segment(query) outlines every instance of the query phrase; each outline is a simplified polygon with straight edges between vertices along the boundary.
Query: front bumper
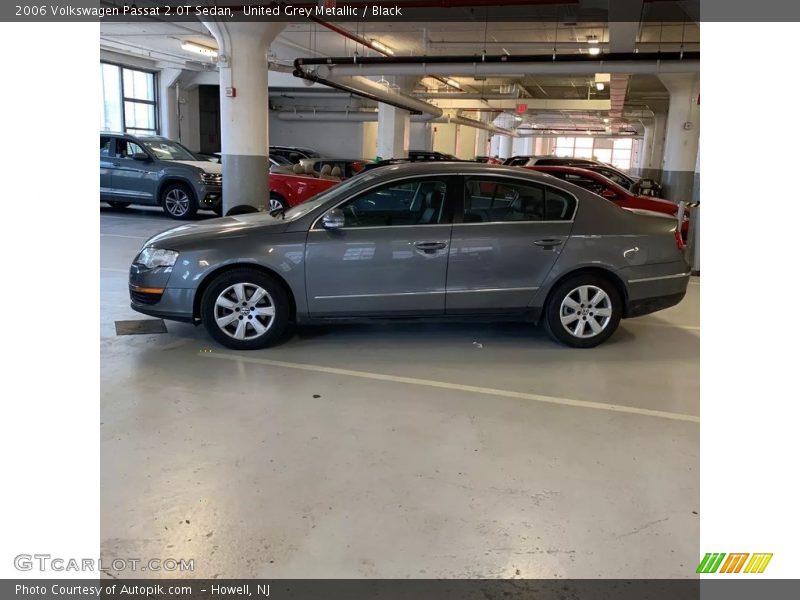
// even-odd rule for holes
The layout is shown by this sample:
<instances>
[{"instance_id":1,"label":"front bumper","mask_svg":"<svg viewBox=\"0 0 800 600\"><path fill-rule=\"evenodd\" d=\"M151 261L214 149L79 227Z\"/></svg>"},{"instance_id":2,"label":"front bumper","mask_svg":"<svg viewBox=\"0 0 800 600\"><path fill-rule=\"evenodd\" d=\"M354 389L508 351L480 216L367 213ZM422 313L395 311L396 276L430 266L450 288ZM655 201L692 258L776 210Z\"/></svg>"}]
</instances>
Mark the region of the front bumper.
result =
<instances>
[{"instance_id":1,"label":"front bumper","mask_svg":"<svg viewBox=\"0 0 800 600\"><path fill-rule=\"evenodd\" d=\"M194 322L194 305L195 289L181 288L168 287L168 282L172 272L172 268L163 268L147 269L140 265L132 264L129 271L129 290L132 309L145 315L172 320L188 322Z\"/></svg>"},{"instance_id":2,"label":"front bumper","mask_svg":"<svg viewBox=\"0 0 800 600\"><path fill-rule=\"evenodd\" d=\"M199 207L202 209L208 209L212 210L218 208L222 203L222 185L215 185L203 184L198 194L199 202Z\"/></svg>"}]
</instances>

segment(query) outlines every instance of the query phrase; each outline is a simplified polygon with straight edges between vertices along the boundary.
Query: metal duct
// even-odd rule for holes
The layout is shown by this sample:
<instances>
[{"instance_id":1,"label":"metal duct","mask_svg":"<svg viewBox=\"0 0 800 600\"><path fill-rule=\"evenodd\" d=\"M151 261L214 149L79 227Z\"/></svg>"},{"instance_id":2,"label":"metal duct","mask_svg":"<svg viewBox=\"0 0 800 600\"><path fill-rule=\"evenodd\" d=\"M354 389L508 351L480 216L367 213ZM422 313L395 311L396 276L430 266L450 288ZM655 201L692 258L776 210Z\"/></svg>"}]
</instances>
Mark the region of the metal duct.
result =
<instances>
[{"instance_id":1,"label":"metal duct","mask_svg":"<svg viewBox=\"0 0 800 600\"><path fill-rule=\"evenodd\" d=\"M660 53L608 53L597 56L586 55L566 56L561 55L473 56L355 57L301 58L295 59L295 74L313 65L325 65L329 73L336 76L371 75L385 76L396 75L415 75L420 77L438 75L471 77L500 75L509 76L542 75L592 75L598 72L632 74L687 73L700 72L700 52L664 52Z\"/></svg>"},{"instance_id":2,"label":"metal duct","mask_svg":"<svg viewBox=\"0 0 800 600\"><path fill-rule=\"evenodd\" d=\"M282 111L276 113L278 118L283 121L346 122L374 122L378 120L378 112L372 112L299 111ZM411 122L449 123L461 125L485 130L503 135L516 136L516 132L491 125L478 120L457 116L444 115L436 118L427 115L412 115Z\"/></svg>"}]
</instances>

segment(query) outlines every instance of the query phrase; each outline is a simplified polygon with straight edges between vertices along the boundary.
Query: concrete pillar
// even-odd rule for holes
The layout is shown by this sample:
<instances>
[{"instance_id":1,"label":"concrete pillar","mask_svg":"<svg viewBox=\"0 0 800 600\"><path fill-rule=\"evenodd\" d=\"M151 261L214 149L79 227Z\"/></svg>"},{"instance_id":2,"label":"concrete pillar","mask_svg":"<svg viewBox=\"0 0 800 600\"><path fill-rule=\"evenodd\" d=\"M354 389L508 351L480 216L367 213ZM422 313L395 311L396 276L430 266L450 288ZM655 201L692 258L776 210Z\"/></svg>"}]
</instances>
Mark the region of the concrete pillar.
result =
<instances>
[{"instance_id":1,"label":"concrete pillar","mask_svg":"<svg viewBox=\"0 0 800 600\"><path fill-rule=\"evenodd\" d=\"M384 159L399 158L407 158L410 147L410 112L384 103L380 103L378 114L378 155Z\"/></svg>"},{"instance_id":2,"label":"concrete pillar","mask_svg":"<svg viewBox=\"0 0 800 600\"><path fill-rule=\"evenodd\" d=\"M644 137L637 167L637 174L642 177L652 178L657 181L661 181L665 130L667 117L665 112L655 112L655 116L651 122L645 125Z\"/></svg>"},{"instance_id":3,"label":"concrete pillar","mask_svg":"<svg viewBox=\"0 0 800 600\"><path fill-rule=\"evenodd\" d=\"M410 126L410 149L417 150L429 151L433 150L433 125L429 122L412 122Z\"/></svg>"},{"instance_id":4,"label":"concrete pillar","mask_svg":"<svg viewBox=\"0 0 800 600\"><path fill-rule=\"evenodd\" d=\"M691 257L690 263L693 271L699 273L700 269L700 215L701 205L692 209L689 237L689 251L686 255ZM696 163L694 171L694 177L691 202L700 202L700 161L699 142Z\"/></svg>"},{"instance_id":5,"label":"concrete pillar","mask_svg":"<svg viewBox=\"0 0 800 600\"><path fill-rule=\"evenodd\" d=\"M176 84L183 70L172 68L165 68L160 71L158 75L159 89L159 115L160 135L173 140L179 140L179 116Z\"/></svg>"},{"instance_id":6,"label":"concrete pillar","mask_svg":"<svg viewBox=\"0 0 800 600\"><path fill-rule=\"evenodd\" d=\"M479 129L476 132L474 154L476 156L485 156L489 151L487 147L489 142L489 130ZM490 123L492 119L491 113L479 112L477 116L479 121L486 123Z\"/></svg>"},{"instance_id":7,"label":"concrete pillar","mask_svg":"<svg viewBox=\"0 0 800 600\"><path fill-rule=\"evenodd\" d=\"M504 159L508 158L514 154L512 154L513 142L513 137L506 135L499 135L499 140L498 153L500 158Z\"/></svg>"},{"instance_id":8,"label":"concrete pillar","mask_svg":"<svg viewBox=\"0 0 800 600\"><path fill-rule=\"evenodd\" d=\"M261 210L266 209L268 198L268 145L268 69L266 56L268 45L286 25L280 23L222 22L203 22L215 37L219 49L221 141L223 172L223 215L232 208L241 205L251 206Z\"/></svg>"},{"instance_id":9,"label":"concrete pillar","mask_svg":"<svg viewBox=\"0 0 800 600\"><path fill-rule=\"evenodd\" d=\"M694 171L696 165L700 127L699 118L699 107L697 100L699 93L699 78L695 75L668 74L659 77L670 93L669 111L667 117L663 164L661 180L665 198L673 200L689 200L692 194Z\"/></svg>"}]
</instances>

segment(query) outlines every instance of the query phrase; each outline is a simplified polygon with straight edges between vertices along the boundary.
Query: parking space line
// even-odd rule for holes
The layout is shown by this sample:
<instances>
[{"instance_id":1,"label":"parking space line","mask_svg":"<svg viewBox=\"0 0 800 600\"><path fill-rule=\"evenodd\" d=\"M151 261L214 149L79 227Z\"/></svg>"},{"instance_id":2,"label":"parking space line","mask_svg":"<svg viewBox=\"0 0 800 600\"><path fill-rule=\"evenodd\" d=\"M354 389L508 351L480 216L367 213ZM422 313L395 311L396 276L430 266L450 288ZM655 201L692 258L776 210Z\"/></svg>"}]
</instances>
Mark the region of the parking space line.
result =
<instances>
[{"instance_id":1,"label":"parking space line","mask_svg":"<svg viewBox=\"0 0 800 600\"><path fill-rule=\"evenodd\" d=\"M690 331L699 331L701 327L697 326L693 326L673 324L664 322L665 323L646 321L628 320L622 321L622 325L641 325L679 329Z\"/></svg>"},{"instance_id":2,"label":"parking space line","mask_svg":"<svg viewBox=\"0 0 800 600\"><path fill-rule=\"evenodd\" d=\"M698 416L621 405L587 401L491 388L385 374L300 363L287 362L228 353L212 352L202 352L197 355L202 357L284 368L338 375L398 383L431 387L474 393L533 401L552 404L622 413L696 423L700 421Z\"/></svg>"},{"instance_id":3,"label":"parking space line","mask_svg":"<svg viewBox=\"0 0 800 600\"><path fill-rule=\"evenodd\" d=\"M101 237L111 237L131 239L138 239L136 240L146 239L151 236L135 236L115 234L101 233Z\"/></svg>"}]
</instances>

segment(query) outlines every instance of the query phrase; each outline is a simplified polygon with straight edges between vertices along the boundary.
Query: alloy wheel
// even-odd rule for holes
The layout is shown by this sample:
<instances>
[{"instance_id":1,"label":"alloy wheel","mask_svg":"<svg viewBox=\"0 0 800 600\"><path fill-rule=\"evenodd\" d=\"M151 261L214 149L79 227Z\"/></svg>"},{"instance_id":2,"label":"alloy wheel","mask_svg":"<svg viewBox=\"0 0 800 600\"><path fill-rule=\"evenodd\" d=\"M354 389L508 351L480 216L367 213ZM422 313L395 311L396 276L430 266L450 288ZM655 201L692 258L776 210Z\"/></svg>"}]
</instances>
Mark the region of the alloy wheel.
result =
<instances>
[{"instance_id":1,"label":"alloy wheel","mask_svg":"<svg viewBox=\"0 0 800 600\"><path fill-rule=\"evenodd\" d=\"M173 217L180 217L184 215L189 211L190 205L190 198L186 192L179 188L173 188L165 195L165 208Z\"/></svg>"},{"instance_id":2,"label":"alloy wheel","mask_svg":"<svg viewBox=\"0 0 800 600\"><path fill-rule=\"evenodd\" d=\"M611 320L613 310L610 296L599 287L592 285L580 285L567 294L561 304L559 313L561 324L573 336L584 339L593 337L601 333L608 325Z\"/></svg>"},{"instance_id":3,"label":"alloy wheel","mask_svg":"<svg viewBox=\"0 0 800 600\"><path fill-rule=\"evenodd\" d=\"M271 197L269 199L269 209L270 211L282 209L284 208L282 203L277 198Z\"/></svg>"},{"instance_id":4,"label":"alloy wheel","mask_svg":"<svg viewBox=\"0 0 800 600\"><path fill-rule=\"evenodd\" d=\"M260 337L266 333L273 324L275 313L275 307L272 297L265 289L255 284L243 282L231 285L221 292L215 301L214 316L217 326L229 337L239 340L252 340Z\"/></svg>"}]
</instances>

